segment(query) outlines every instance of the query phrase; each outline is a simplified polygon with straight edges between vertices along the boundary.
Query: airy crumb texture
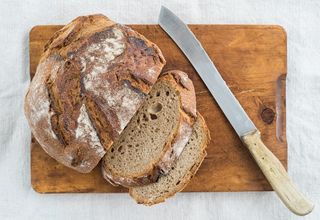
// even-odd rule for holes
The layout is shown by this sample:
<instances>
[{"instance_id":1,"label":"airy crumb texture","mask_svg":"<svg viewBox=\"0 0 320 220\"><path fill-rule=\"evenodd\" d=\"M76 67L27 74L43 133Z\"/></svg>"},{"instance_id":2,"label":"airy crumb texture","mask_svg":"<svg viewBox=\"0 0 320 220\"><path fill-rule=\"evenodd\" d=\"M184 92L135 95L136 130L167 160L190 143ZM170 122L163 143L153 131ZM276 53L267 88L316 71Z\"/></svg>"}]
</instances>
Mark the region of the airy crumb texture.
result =
<instances>
[{"instance_id":1,"label":"airy crumb texture","mask_svg":"<svg viewBox=\"0 0 320 220\"><path fill-rule=\"evenodd\" d=\"M115 185L120 185L128 187L148 184L155 182L161 173L165 174L169 172L171 167L176 161L185 146L191 135L193 126L196 116L196 106L195 93L192 81L189 79L187 74L178 70L173 70L162 74L162 75L154 86L143 105L132 119L124 131L107 152L102 163L102 173L105 179Z\"/></svg>"},{"instance_id":2,"label":"airy crumb texture","mask_svg":"<svg viewBox=\"0 0 320 220\"><path fill-rule=\"evenodd\" d=\"M162 176L154 183L149 184L144 186L132 187L129 192L132 197L139 203L147 205L151 205L159 203L165 201L165 199L172 196L176 193L182 190L188 183L192 177L196 172L200 166L206 154L205 148L210 140L210 138L208 130L204 120L199 113L197 120L194 126L194 129L190 139L177 161L176 165L172 167L172 169L168 175Z\"/></svg>"},{"instance_id":3,"label":"airy crumb texture","mask_svg":"<svg viewBox=\"0 0 320 220\"><path fill-rule=\"evenodd\" d=\"M132 119L120 137L108 151L104 159L104 165L110 172L122 177L139 176L149 172L155 162L160 160L166 147L166 142L171 139L176 132L177 131L180 119L180 101L178 92L173 86L164 81L156 83L146 100L144 104L138 111L136 115Z\"/></svg>"}]
</instances>

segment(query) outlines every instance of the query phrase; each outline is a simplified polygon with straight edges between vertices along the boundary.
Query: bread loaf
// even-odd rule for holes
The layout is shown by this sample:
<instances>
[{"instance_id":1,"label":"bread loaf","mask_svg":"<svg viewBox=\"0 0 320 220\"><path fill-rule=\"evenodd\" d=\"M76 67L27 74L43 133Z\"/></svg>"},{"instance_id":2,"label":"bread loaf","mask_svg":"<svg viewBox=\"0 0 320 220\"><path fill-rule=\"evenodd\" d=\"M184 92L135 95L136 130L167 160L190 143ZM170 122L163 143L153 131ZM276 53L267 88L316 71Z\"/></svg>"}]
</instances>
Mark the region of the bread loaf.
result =
<instances>
[{"instance_id":1,"label":"bread loaf","mask_svg":"<svg viewBox=\"0 0 320 220\"><path fill-rule=\"evenodd\" d=\"M90 172L98 163L115 139L117 139L132 117L138 109L156 81L164 65L165 61L159 48L141 35L128 27L115 23L102 15L92 15L77 18L57 32L46 45L35 74L25 98L25 113L34 136L46 152L59 162L71 168L84 173Z\"/></svg>"},{"instance_id":2,"label":"bread loaf","mask_svg":"<svg viewBox=\"0 0 320 220\"><path fill-rule=\"evenodd\" d=\"M194 88L192 82L184 72L174 70L163 74L159 79L147 97L145 102L130 122L118 139L107 152L102 161L102 172L104 176L109 182L127 187L148 184L156 181L160 173L164 174L171 170L171 166L179 156L191 136L192 128L196 115L196 104Z\"/></svg>"},{"instance_id":3,"label":"bread loaf","mask_svg":"<svg viewBox=\"0 0 320 220\"><path fill-rule=\"evenodd\" d=\"M172 196L179 191L183 190L193 176L197 171L200 166L206 155L205 149L210 140L209 132L204 120L198 112L197 120L194 126L193 132L189 141L178 159L176 164L172 166L171 170L168 175L162 176L154 183L148 185L135 187L130 188L129 192L130 196L134 198L137 202L146 205L151 205L159 203Z\"/></svg>"}]
</instances>

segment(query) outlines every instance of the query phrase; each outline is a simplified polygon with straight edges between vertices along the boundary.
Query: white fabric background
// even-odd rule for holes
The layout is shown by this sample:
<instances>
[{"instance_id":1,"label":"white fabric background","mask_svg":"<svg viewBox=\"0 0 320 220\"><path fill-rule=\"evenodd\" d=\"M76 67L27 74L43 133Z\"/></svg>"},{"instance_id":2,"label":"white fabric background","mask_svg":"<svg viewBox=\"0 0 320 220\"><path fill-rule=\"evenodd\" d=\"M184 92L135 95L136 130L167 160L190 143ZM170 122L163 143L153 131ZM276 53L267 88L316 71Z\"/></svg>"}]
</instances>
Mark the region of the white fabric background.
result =
<instances>
[{"instance_id":1,"label":"white fabric background","mask_svg":"<svg viewBox=\"0 0 320 220\"><path fill-rule=\"evenodd\" d=\"M212 1L208 0L196 1L153 1L149 0L139 1L126 0L102 1L35 1L1 0L0 6L0 147L0 219L193 219L251 219L255 220L268 219L297 219L300 218L290 213L272 192L214 193L196 193L180 194L164 203L153 207L138 206L127 194L78 194L42 195L33 191L30 184L29 152L30 132L23 114L23 96L29 83L28 34L32 26L40 24L64 24L79 15L101 12L121 23L156 23L161 3L171 9L188 23L247 24L279 24L285 27L288 37L287 117L287 135L289 150L289 174L297 184L316 204L314 212L303 219L320 219L319 203L320 199L320 118L319 114L320 100L320 2L315 0L305 1L265 1L243 0Z\"/></svg>"}]
</instances>

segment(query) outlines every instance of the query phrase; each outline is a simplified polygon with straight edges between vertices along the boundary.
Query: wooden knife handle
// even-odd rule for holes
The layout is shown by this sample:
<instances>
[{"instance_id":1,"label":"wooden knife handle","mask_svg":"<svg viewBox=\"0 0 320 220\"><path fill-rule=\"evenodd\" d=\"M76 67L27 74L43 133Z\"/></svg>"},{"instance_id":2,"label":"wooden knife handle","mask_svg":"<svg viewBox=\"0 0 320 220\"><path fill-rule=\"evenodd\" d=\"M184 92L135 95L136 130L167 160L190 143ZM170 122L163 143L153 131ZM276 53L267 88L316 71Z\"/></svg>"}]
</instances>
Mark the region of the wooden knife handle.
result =
<instances>
[{"instance_id":1,"label":"wooden knife handle","mask_svg":"<svg viewBox=\"0 0 320 220\"><path fill-rule=\"evenodd\" d=\"M256 131L246 135L241 138L243 142L247 147L255 160L274 190L278 195L285 205L294 213L298 215L306 215L313 210L314 206L296 187L290 179L285 169L281 163L278 159L264 144L261 139L260 132Z\"/></svg>"}]
</instances>

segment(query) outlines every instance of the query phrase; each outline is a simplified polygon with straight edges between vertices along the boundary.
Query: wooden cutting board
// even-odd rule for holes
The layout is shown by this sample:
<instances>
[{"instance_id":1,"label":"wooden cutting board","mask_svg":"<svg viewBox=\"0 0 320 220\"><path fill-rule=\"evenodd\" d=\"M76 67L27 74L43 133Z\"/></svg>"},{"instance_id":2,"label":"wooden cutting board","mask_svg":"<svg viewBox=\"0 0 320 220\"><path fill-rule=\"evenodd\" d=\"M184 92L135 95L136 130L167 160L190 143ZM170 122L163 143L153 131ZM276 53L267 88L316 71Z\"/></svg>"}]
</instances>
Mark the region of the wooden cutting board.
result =
<instances>
[{"instance_id":1,"label":"wooden cutting board","mask_svg":"<svg viewBox=\"0 0 320 220\"><path fill-rule=\"evenodd\" d=\"M287 70L287 45L285 32L280 26L234 25L190 25L191 29L199 39L227 83L245 110L261 132L263 141L280 160L286 168L287 165L287 153L285 107L285 82ZM193 68L186 58L174 43L158 25L129 25L155 43L160 47L167 61L164 71L171 69L179 69L187 72L194 83L197 97L197 107L204 117L211 132L212 141L207 148L208 155L196 175L185 189L185 192L241 191L256 191L271 190L270 186L242 143ZM128 191L121 187L114 187L107 183L100 175L100 165L88 174L80 174L58 163L44 152L34 138L32 138L31 149L31 179L33 188L38 192L43 193L84 192L123 192ZM30 33L30 76L34 75L44 44L61 26L35 26Z\"/></svg>"}]
</instances>

